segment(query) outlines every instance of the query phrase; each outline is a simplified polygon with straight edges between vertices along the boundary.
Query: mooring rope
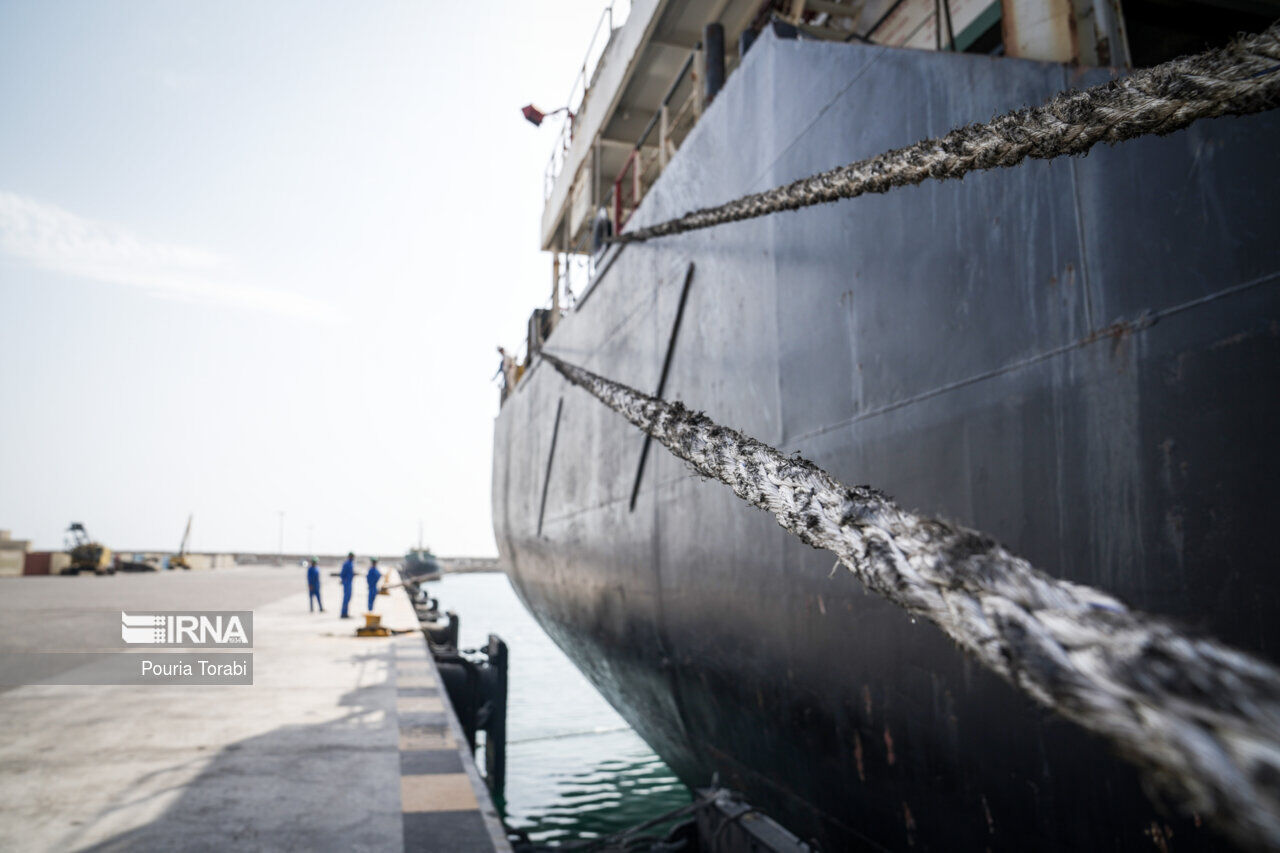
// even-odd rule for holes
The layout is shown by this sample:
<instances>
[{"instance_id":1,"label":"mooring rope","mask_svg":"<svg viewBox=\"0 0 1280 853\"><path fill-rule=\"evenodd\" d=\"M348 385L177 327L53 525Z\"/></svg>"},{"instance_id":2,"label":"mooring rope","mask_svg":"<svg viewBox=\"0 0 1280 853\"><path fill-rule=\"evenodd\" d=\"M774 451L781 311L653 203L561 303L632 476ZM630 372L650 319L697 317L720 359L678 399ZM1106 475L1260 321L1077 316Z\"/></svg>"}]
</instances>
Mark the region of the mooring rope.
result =
<instances>
[{"instance_id":1,"label":"mooring rope","mask_svg":"<svg viewBox=\"0 0 1280 853\"><path fill-rule=\"evenodd\" d=\"M1260 33L1241 37L1228 46L1171 61L1089 89L1061 93L1039 107L1019 109L988 122L960 127L937 139L931 139L715 206L692 211L684 216L616 235L611 242L626 243L679 233L920 183L928 179L960 178L968 172L1016 165L1027 158L1050 159L1069 154L1083 154L1099 142L1114 143L1148 134L1163 135L1184 128L1198 119L1256 113L1280 106L1280 25L1279 21Z\"/></svg>"},{"instance_id":2,"label":"mooring rope","mask_svg":"<svg viewBox=\"0 0 1280 853\"><path fill-rule=\"evenodd\" d=\"M1042 704L1109 739L1186 807L1248 846L1280 847L1280 669L1211 639L1192 637L1164 620L1134 610L1099 590L1047 576L985 535L945 521L912 515L875 488L844 485L807 460L784 453L673 402L656 399L543 352L543 356L570 382L581 387L667 447L700 474L726 483L742 499L773 514L782 527L813 547L832 551L866 586L918 617L929 619L976 659Z\"/></svg>"}]
</instances>

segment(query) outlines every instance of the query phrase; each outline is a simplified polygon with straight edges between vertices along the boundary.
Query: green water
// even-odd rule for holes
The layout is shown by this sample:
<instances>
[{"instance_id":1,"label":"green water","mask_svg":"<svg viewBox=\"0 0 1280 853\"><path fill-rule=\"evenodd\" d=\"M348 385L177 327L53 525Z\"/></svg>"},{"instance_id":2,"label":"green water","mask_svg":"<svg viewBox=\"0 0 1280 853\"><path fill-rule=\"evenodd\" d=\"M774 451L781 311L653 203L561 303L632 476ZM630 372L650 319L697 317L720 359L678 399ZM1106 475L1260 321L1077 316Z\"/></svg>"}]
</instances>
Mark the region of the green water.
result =
<instances>
[{"instance_id":1,"label":"green water","mask_svg":"<svg viewBox=\"0 0 1280 853\"><path fill-rule=\"evenodd\" d=\"M457 611L461 619L460 645L466 649L484 645L492 632L506 640L510 651L507 767L505 815L508 825L525 831L537 842L564 842L610 834L690 802L687 789L586 680L522 606L504 573L447 575L427 587L444 609Z\"/></svg>"}]
</instances>

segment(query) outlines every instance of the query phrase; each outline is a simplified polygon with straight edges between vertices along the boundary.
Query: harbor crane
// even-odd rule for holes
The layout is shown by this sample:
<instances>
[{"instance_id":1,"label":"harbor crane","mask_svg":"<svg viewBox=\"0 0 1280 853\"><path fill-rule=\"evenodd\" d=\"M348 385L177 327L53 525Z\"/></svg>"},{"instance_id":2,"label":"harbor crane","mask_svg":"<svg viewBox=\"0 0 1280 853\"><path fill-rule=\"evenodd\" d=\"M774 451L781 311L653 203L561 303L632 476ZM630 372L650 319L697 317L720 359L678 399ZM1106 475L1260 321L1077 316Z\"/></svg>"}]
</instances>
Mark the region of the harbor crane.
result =
<instances>
[{"instance_id":1,"label":"harbor crane","mask_svg":"<svg viewBox=\"0 0 1280 853\"><path fill-rule=\"evenodd\" d=\"M177 554L170 559L169 564L170 569L179 569L190 570L191 566L186 558L186 551L189 539L193 514L189 514L188 519Z\"/></svg>"}]
</instances>

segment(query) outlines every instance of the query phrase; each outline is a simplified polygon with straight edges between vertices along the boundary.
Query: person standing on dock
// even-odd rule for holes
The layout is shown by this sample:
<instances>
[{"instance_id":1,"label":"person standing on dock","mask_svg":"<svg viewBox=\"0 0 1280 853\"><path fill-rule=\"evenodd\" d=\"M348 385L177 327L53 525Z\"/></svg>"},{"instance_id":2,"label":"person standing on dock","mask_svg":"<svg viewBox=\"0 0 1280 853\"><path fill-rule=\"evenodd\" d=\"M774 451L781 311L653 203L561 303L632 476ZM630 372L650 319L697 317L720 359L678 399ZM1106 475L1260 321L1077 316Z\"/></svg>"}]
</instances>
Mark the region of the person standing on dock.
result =
<instances>
[{"instance_id":1,"label":"person standing on dock","mask_svg":"<svg viewBox=\"0 0 1280 853\"><path fill-rule=\"evenodd\" d=\"M340 578L343 589L343 597L340 618L349 618L349 604L352 596L354 576L354 552L349 552L346 560L342 565L340 573Z\"/></svg>"},{"instance_id":2,"label":"person standing on dock","mask_svg":"<svg viewBox=\"0 0 1280 853\"><path fill-rule=\"evenodd\" d=\"M320 574L317 560L312 557L307 572L307 579L309 594L309 613L318 607L320 612L324 612L320 595Z\"/></svg>"},{"instance_id":3,"label":"person standing on dock","mask_svg":"<svg viewBox=\"0 0 1280 853\"><path fill-rule=\"evenodd\" d=\"M366 574L368 586L368 611L372 612L374 609L375 600L378 593L378 582L382 576L380 571L377 566L377 557L370 557L370 566Z\"/></svg>"}]
</instances>

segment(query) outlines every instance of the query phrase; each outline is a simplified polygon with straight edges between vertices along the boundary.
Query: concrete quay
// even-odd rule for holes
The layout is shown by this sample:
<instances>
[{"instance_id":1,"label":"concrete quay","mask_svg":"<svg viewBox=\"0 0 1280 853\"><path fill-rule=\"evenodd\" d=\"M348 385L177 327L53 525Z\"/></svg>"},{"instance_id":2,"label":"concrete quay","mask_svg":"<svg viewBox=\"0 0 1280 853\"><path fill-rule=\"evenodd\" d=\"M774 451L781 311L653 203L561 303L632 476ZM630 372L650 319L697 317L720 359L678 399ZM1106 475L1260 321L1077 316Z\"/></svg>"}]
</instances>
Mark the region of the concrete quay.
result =
<instances>
[{"instance_id":1,"label":"concrete quay","mask_svg":"<svg viewBox=\"0 0 1280 853\"><path fill-rule=\"evenodd\" d=\"M253 682L252 686L72 685L34 684L0 686L0 848L9 851L84 850L179 850L506 851L502 828L468 751L403 589L378 597L376 607L386 627L412 629L412 633L386 638L356 638L365 603L363 578L357 578L351 619L339 620L340 586L326 574L322 579L325 612L308 613L304 569L253 566L206 573L173 573L104 577L29 577L0 579L0 676L4 675L6 653L110 647L119 637L100 637L105 613L152 610L253 610Z\"/></svg>"}]
</instances>

